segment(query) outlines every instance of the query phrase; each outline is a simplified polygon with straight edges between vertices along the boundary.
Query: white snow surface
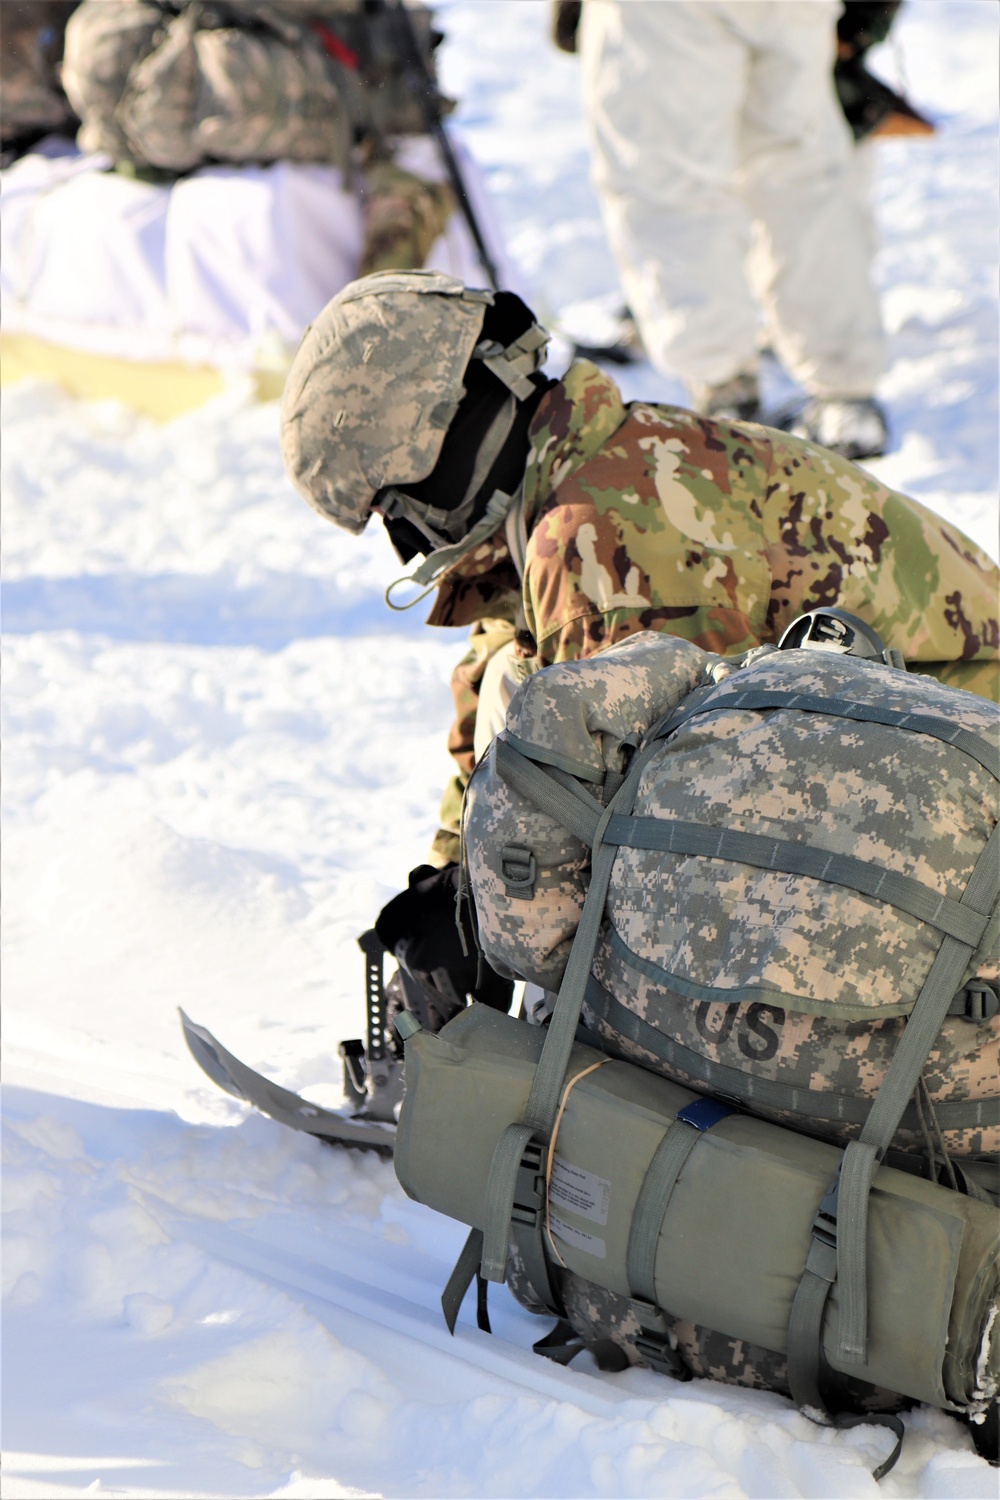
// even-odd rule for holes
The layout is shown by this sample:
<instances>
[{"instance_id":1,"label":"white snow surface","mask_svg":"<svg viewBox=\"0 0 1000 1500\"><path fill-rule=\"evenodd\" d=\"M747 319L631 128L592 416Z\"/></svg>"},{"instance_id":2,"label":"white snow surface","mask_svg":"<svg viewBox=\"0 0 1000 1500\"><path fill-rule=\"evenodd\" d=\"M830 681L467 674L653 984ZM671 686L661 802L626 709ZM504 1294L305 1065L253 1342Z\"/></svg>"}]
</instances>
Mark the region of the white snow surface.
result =
<instances>
[{"instance_id":1,"label":"white snow surface","mask_svg":"<svg viewBox=\"0 0 1000 1500\"><path fill-rule=\"evenodd\" d=\"M362 1030L362 961L355 939L425 854L447 770L448 670L462 652L462 633L428 631L414 615L390 615L380 596L399 568L377 529L359 540L326 525L296 498L281 470L275 406L255 406L241 387L165 427L110 404L79 404L40 383L4 391L4 1029L3 1496L558 1496L563 1497L996 1496L996 1479L956 1420L926 1407L910 1412L901 1462L879 1486L870 1476L887 1436L870 1426L839 1434L814 1426L781 1398L700 1381L681 1386L645 1370L603 1375L585 1358L562 1370L529 1350L548 1326L494 1290L494 1338L478 1332L468 1305L450 1339L437 1300L466 1231L403 1197L388 1163L294 1134L215 1090L190 1060L176 1020L178 1003L254 1067L325 1105L340 1102L338 1040ZM880 62L940 123L936 138L879 145L875 185L883 245L878 267L893 357L884 387L897 447L872 469L946 516L996 555L997 6L911 0ZM546 6L533 0L463 0L445 6L444 85L464 100L453 127L482 163L510 242L545 309L593 326L619 298L589 184L576 63L548 45ZM680 387L640 364L623 373L626 394L678 399Z\"/></svg>"}]
</instances>

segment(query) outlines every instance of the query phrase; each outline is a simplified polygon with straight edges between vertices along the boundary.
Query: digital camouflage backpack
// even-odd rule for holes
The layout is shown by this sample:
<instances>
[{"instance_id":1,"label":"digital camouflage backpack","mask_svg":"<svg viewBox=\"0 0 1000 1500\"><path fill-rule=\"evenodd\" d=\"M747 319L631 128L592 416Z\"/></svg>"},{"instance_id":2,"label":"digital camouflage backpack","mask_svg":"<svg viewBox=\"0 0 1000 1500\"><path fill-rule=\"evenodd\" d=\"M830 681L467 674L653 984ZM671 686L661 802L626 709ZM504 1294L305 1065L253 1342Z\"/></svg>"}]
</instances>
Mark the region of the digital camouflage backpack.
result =
<instances>
[{"instance_id":1,"label":"digital camouflage backpack","mask_svg":"<svg viewBox=\"0 0 1000 1500\"><path fill-rule=\"evenodd\" d=\"M63 85L83 123L79 139L83 149L108 152L113 160L178 175L209 161L266 162L280 159L347 164L352 144L362 138L380 144L391 136L424 130L427 126L406 80L404 60L397 52L391 7L371 8L355 0L83 0L67 27ZM413 30L430 69L433 40L427 11L416 10Z\"/></svg>"},{"instance_id":2,"label":"digital camouflage backpack","mask_svg":"<svg viewBox=\"0 0 1000 1500\"><path fill-rule=\"evenodd\" d=\"M548 667L523 685L468 787L464 845L484 949L494 966L559 992L547 1029L470 1008L434 1038L404 1017L407 1089L397 1144L397 1172L406 1190L474 1229L444 1300L451 1323L471 1277L507 1281L525 1305L560 1319L541 1351L563 1359L585 1344L605 1363L644 1363L678 1376L699 1374L790 1393L804 1410L846 1426L864 1412L903 1434L894 1410L908 1398L978 1417L994 1408L1000 1375L995 1151L1000 1123L996 954L1000 843L997 821L1000 712L992 704L881 662L815 650L758 650L742 667L663 634L643 633L590 659Z\"/></svg>"}]
</instances>

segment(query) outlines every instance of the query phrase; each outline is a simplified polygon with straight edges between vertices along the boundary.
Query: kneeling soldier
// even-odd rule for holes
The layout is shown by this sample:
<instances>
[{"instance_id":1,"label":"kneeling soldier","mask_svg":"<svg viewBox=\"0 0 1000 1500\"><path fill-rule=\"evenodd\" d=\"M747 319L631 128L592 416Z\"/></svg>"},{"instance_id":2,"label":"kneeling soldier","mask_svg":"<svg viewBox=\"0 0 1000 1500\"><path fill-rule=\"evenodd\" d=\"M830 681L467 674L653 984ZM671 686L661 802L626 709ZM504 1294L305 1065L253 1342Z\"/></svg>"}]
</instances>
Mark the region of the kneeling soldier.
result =
<instances>
[{"instance_id":1,"label":"kneeling soldier","mask_svg":"<svg viewBox=\"0 0 1000 1500\"><path fill-rule=\"evenodd\" d=\"M541 374L548 336L516 294L471 289L441 272L386 272L353 282L329 303L302 341L287 382L282 407L282 453L295 486L316 510L355 534L378 512L403 563L423 557L410 582L435 596L428 624L473 626L472 645L453 678L458 715L448 743L460 769L442 804L442 825L426 865L380 919L384 942L427 977L419 935L432 933L432 904L454 939L448 984L437 1008L452 1014L477 987L475 959L462 961L453 923L461 794L477 755L502 725L506 704L518 682L544 665L589 656L640 630L662 630L725 656L777 641L795 617L824 605L848 610L870 625L915 670L992 699L998 687L1000 569L959 530L842 457L804 440L747 422L713 420L673 406L624 401L611 378L586 360L575 363L559 381ZM478 997L505 1003L490 983Z\"/></svg>"}]
</instances>

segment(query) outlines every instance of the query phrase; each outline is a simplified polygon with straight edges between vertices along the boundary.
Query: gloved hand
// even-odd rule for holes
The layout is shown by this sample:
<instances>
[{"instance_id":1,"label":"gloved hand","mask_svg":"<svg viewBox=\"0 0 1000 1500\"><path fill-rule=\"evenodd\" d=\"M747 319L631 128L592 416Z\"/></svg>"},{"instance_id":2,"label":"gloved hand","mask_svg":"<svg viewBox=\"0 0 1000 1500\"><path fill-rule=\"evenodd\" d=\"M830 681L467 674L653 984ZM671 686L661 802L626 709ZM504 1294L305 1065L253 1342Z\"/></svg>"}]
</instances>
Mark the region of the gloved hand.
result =
<instances>
[{"instance_id":1,"label":"gloved hand","mask_svg":"<svg viewBox=\"0 0 1000 1500\"><path fill-rule=\"evenodd\" d=\"M514 982L499 976L479 955L468 906L463 903L462 920L467 952L463 952L456 902L459 876L458 864L452 863L439 870L425 864L410 872L408 888L383 907L374 928L383 945L399 962L409 1007L427 1030L437 1031L467 1004L467 996L505 1012L510 1008Z\"/></svg>"}]
</instances>

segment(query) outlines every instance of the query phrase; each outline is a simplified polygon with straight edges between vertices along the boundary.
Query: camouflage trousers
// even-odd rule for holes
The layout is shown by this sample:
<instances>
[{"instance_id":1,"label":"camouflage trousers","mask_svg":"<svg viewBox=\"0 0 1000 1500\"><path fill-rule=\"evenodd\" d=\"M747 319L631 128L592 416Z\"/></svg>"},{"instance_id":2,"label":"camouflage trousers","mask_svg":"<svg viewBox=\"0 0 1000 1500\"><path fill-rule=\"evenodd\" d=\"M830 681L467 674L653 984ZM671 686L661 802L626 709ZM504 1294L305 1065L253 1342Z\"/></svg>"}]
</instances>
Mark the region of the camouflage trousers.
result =
<instances>
[{"instance_id":1,"label":"camouflage trousers","mask_svg":"<svg viewBox=\"0 0 1000 1500\"><path fill-rule=\"evenodd\" d=\"M358 277L379 271L422 269L433 245L444 229L454 209L454 197L448 184L426 180L387 160L378 160L365 168L363 174L363 244Z\"/></svg>"}]
</instances>

